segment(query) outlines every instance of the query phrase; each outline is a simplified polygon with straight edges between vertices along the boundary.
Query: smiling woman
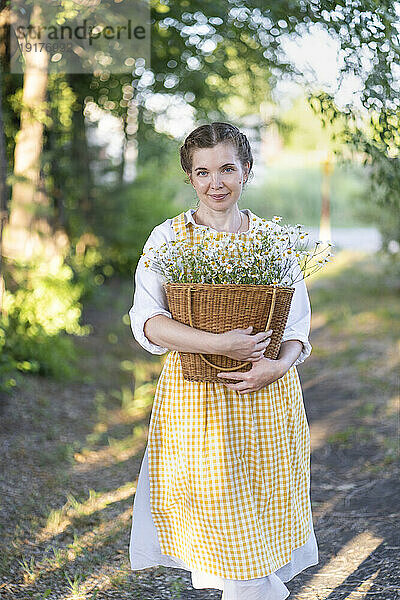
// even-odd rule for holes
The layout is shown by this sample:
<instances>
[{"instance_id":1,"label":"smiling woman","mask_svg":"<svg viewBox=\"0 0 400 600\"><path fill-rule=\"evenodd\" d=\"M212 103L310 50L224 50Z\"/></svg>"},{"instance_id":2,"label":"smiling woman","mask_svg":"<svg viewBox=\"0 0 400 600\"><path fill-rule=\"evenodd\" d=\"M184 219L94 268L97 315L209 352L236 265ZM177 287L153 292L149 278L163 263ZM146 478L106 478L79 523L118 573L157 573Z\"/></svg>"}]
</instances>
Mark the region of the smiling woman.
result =
<instances>
[{"instance_id":1,"label":"smiling woman","mask_svg":"<svg viewBox=\"0 0 400 600\"><path fill-rule=\"evenodd\" d=\"M148 443L142 463L134 504L130 546L131 569L142 569L156 564L191 570L193 587L223 589L223 600L282 600L290 594L284 583L306 568L318 562L318 549L313 529L309 491L310 467L310 440L300 381L296 366L308 357L312 349L308 339L310 324L310 305L304 278L296 284L279 355L276 360L265 358L264 353L270 341L271 331L252 334L251 328L231 330L219 335L193 328L174 320L168 309L161 275L145 268L143 256L136 270L134 303L129 312L134 336L145 349L155 354L170 352L165 361L156 390L150 423ZM254 227L263 227L263 221L247 209L239 210L238 203L244 183L250 177L253 161L249 141L235 126L225 123L213 123L196 128L186 139L181 149L181 164L200 201L197 210L191 209L155 227L143 250L175 240L197 243L205 229L232 233L250 233ZM216 382L186 381L183 376L179 352L218 354L253 363L249 371L225 375L238 383Z\"/></svg>"},{"instance_id":2,"label":"smiling woman","mask_svg":"<svg viewBox=\"0 0 400 600\"><path fill-rule=\"evenodd\" d=\"M201 139L193 132L193 138L188 137L181 149L181 164L196 192L199 202L199 207L195 214L195 223L210 226L219 231L229 231L238 232L248 230L249 226L248 220L244 219L238 208L238 201L241 195L243 187L248 178L252 168L253 160L250 147L246 137L239 132L230 131L228 126L223 139L212 146L201 147L208 140ZM236 137L232 134L236 133Z\"/></svg>"}]
</instances>

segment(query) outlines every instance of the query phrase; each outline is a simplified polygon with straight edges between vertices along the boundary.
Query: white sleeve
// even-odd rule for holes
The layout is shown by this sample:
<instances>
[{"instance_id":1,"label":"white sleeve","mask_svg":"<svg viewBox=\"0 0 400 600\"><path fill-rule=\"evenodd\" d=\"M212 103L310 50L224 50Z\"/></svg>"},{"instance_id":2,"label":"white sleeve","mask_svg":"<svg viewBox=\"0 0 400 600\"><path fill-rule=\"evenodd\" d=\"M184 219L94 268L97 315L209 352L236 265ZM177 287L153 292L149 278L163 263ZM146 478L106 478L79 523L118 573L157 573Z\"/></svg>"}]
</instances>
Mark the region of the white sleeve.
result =
<instances>
[{"instance_id":1,"label":"white sleeve","mask_svg":"<svg viewBox=\"0 0 400 600\"><path fill-rule=\"evenodd\" d=\"M292 286L296 289L293 294L287 323L283 335L282 342L288 340L292 339L301 341L303 346L302 350L298 358L293 364L293 366L300 364L311 354L312 347L309 341L311 314L311 307L305 281L303 277Z\"/></svg>"},{"instance_id":2,"label":"white sleeve","mask_svg":"<svg viewBox=\"0 0 400 600\"><path fill-rule=\"evenodd\" d=\"M141 256L138 262L135 274L135 287L132 307L129 311L132 332L137 342L146 350L153 354L165 354L169 349L154 344L145 336L144 329L145 322L150 318L156 315L161 314L171 318L172 316L168 309L168 305L164 289L162 285L163 281L160 275L151 269L144 266L145 257ZM155 248L172 239L174 235L172 228L167 220L153 229L143 249L144 254L151 247Z\"/></svg>"}]
</instances>

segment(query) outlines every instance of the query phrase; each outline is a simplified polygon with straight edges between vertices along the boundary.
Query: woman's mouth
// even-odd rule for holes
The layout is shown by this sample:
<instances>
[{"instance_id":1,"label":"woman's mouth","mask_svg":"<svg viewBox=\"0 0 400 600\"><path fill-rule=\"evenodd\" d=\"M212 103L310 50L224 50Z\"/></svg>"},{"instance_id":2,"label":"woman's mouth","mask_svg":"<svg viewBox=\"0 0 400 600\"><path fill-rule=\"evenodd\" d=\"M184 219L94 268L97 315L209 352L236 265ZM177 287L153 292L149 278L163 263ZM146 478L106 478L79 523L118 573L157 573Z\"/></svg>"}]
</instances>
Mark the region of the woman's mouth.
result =
<instances>
[{"instance_id":1,"label":"woman's mouth","mask_svg":"<svg viewBox=\"0 0 400 600\"><path fill-rule=\"evenodd\" d=\"M224 197L228 195L227 193L223 194L210 194L211 197L216 200L220 200L224 198Z\"/></svg>"}]
</instances>

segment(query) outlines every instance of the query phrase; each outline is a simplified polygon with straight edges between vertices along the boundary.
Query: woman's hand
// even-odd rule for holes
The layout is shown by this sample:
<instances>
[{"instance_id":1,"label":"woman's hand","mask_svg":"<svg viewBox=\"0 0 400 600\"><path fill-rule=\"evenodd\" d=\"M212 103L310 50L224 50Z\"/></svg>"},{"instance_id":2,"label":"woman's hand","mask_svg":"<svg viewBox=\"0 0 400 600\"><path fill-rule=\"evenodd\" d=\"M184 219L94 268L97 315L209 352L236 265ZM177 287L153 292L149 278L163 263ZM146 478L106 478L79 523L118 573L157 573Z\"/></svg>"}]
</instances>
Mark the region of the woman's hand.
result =
<instances>
[{"instance_id":1,"label":"woman's hand","mask_svg":"<svg viewBox=\"0 0 400 600\"><path fill-rule=\"evenodd\" d=\"M251 326L245 329L234 329L218 335L218 353L240 361L258 361L263 355L267 347L271 340L270 337L272 334L273 330L264 331L256 334L251 334L253 327Z\"/></svg>"},{"instance_id":2,"label":"woman's hand","mask_svg":"<svg viewBox=\"0 0 400 600\"><path fill-rule=\"evenodd\" d=\"M252 364L252 368L246 372L233 372L217 373L223 384L230 389L236 391L241 394L245 394L257 391L267 386L283 376L288 370L288 365L286 361L270 359L263 357ZM239 383L225 383L222 379L237 379Z\"/></svg>"}]
</instances>

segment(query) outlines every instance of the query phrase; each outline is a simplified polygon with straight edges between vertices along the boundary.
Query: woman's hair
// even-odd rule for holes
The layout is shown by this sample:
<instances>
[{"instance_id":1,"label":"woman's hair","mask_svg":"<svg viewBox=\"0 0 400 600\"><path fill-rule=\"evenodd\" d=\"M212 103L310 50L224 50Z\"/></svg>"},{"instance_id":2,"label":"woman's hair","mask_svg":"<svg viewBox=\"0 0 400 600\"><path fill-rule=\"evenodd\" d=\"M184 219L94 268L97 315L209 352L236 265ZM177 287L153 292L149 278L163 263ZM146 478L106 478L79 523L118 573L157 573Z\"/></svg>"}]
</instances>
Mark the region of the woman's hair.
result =
<instances>
[{"instance_id":1,"label":"woman's hair","mask_svg":"<svg viewBox=\"0 0 400 600\"><path fill-rule=\"evenodd\" d=\"M247 161L251 164L248 173L247 182L252 169L253 162L253 158L249 142L245 134L241 133L237 127L231 124L222 122L213 122L210 124L205 124L198 127L189 134L180 148L180 159L183 170L188 174L192 172L192 161L194 149L203 148L211 148L221 142L230 142L236 150L241 166L245 169Z\"/></svg>"}]
</instances>

